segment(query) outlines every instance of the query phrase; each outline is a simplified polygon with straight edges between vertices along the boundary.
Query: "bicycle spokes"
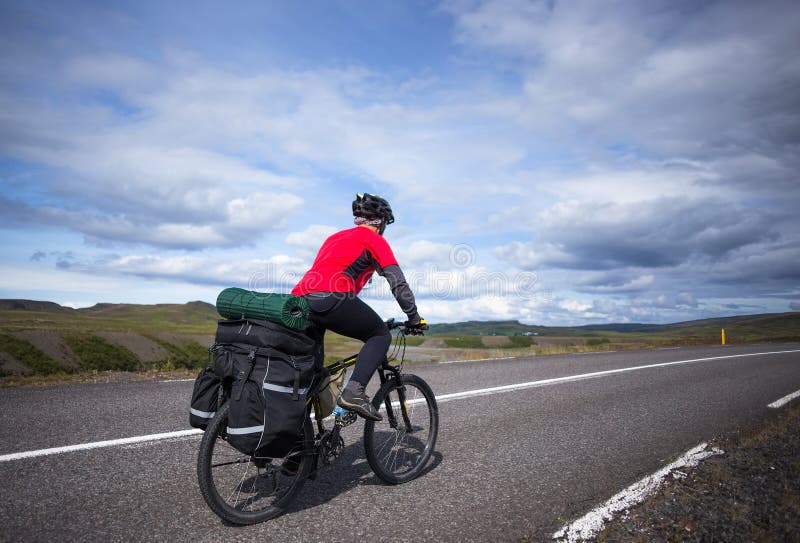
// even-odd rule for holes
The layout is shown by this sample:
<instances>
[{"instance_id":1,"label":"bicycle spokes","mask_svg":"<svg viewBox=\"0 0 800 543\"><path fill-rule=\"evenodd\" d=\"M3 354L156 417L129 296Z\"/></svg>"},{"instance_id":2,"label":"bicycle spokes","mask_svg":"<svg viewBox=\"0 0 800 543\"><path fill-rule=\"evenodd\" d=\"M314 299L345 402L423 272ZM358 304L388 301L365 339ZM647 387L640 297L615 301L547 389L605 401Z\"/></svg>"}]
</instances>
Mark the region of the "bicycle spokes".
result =
<instances>
[{"instance_id":1,"label":"bicycle spokes","mask_svg":"<svg viewBox=\"0 0 800 543\"><path fill-rule=\"evenodd\" d=\"M201 442L198 458L198 480L202 494L211 509L223 519L236 524L251 524L269 519L282 513L298 492L309 473L314 459L312 430L310 421L306 420L303 429L304 437L293 450L280 458L264 457L254 457L243 455L228 444L224 436L224 428L227 421L228 404L224 404L209 426Z\"/></svg>"},{"instance_id":2,"label":"bicycle spokes","mask_svg":"<svg viewBox=\"0 0 800 543\"><path fill-rule=\"evenodd\" d=\"M386 414L383 421L375 422L368 421L365 426L365 447L370 466L381 479L391 483L403 482L412 479L418 475L431 455L438 431L438 409L432 392L424 381L414 375L405 375L401 386L396 379L386 381L376 396Z\"/></svg>"}]
</instances>

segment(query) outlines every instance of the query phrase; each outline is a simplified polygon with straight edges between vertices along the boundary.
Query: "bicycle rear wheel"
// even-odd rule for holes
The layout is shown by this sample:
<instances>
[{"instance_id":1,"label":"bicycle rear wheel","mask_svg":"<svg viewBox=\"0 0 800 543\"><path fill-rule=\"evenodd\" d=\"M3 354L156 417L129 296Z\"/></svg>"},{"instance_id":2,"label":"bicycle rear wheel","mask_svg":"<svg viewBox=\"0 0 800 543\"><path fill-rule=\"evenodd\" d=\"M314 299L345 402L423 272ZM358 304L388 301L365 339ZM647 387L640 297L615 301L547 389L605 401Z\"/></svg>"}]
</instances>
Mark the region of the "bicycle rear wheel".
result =
<instances>
[{"instance_id":1,"label":"bicycle rear wheel","mask_svg":"<svg viewBox=\"0 0 800 543\"><path fill-rule=\"evenodd\" d=\"M227 443L226 434L229 404L225 403L219 409L207 428L200 444L197 465L198 480L201 492L209 507L221 518L233 524L245 525L261 522L275 517L283 513L303 486L315 460L313 452L313 432L310 421L307 417L303 429L303 435L297 446L283 458L254 457L242 454Z\"/></svg>"},{"instance_id":2,"label":"bicycle rear wheel","mask_svg":"<svg viewBox=\"0 0 800 543\"><path fill-rule=\"evenodd\" d=\"M395 377L385 382L373 399L373 405L381 411L384 420L378 422L367 420L365 424L364 439L366 457L371 468L379 478L390 484L402 483L413 479L421 473L433 452L438 432L438 408L434 394L426 382L415 375L403 374L401 387Z\"/></svg>"}]
</instances>

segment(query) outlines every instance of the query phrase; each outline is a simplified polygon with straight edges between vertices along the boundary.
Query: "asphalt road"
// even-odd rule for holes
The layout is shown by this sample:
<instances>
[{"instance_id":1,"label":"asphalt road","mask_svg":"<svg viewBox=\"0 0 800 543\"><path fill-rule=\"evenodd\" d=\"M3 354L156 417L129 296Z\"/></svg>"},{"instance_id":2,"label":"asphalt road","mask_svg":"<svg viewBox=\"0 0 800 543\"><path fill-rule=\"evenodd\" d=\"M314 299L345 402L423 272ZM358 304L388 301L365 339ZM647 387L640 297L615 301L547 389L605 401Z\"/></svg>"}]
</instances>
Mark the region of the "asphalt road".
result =
<instances>
[{"instance_id":1,"label":"asphalt road","mask_svg":"<svg viewBox=\"0 0 800 543\"><path fill-rule=\"evenodd\" d=\"M690 363L659 366L440 402L441 427L434 460L423 477L401 486L385 486L372 474L364 458L360 422L346 429L346 454L307 485L288 514L258 526L238 527L226 526L207 508L197 488L195 464L199 435L20 459L7 459L13 453L188 429L187 405L192 382L107 384L0 390L0 502L0 541L86 540L101 541L424 541L548 540L557 529L689 449L721 433L754 426L775 413L766 405L800 388L800 344L771 344L607 353L411 366L408 371L424 377L439 396L465 391L670 362L711 358ZM751 356L738 355L792 350L797 352Z\"/></svg>"}]
</instances>

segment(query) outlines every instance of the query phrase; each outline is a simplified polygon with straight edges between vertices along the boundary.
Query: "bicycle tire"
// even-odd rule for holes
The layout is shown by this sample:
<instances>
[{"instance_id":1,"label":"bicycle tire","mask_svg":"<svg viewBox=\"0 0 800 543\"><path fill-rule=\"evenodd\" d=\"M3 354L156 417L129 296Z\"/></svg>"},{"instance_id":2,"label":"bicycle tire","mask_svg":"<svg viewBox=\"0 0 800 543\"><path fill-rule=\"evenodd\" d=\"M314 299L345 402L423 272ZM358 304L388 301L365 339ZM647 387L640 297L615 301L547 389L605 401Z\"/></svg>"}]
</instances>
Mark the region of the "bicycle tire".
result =
<instances>
[{"instance_id":1,"label":"bicycle tire","mask_svg":"<svg viewBox=\"0 0 800 543\"><path fill-rule=\"evenodd\" d=\"M229 404L220 407L204 433L200 444L197 462L198 483L204 499L213 512L230 524L247 525L262 522L278 516L284 512L300 491L316 460L313 449L313 432L310 420L306 417L303 427L303 435L298 447L282 458L254 458L241 453L228 444L225 438ZM296 465L296 472L290 473Z\"/></svg>"},{"instance_id":2,"label":"bicycle tire","mask_svg":"<svg viewBox=\"0 0 800 543\"><path fill-rule=\"evenodd\" d=\"M402 389L394 377L382 385L374 397L372 402L375 407L382 411L383 421L366 421L364 431L364 444L367 460L374 473L381 479L390 484L404 483L417 477L425 467L433 452L438 434L439 415L436 400L433 392L427 383L419 377L411 374L402 374ZM408 433L400 404L401 389L405 395L407 412L412 431ZM391 426L393 414L395 425Z\"/></svg>"}]
</instances>

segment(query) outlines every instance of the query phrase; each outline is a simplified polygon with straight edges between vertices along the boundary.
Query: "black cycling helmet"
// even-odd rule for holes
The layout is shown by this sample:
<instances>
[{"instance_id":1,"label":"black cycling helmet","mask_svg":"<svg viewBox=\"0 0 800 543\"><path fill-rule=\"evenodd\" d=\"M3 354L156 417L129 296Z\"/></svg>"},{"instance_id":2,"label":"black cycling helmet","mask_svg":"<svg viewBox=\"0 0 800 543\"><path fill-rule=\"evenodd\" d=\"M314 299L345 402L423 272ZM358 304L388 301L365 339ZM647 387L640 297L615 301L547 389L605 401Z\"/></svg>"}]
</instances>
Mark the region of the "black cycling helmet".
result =
<instances>
[{"instance_id":1,"label":"black cycling helmet","mask_svg":"<svg viewBox=\"0 0 800 543\"><path fill-rule=\"evenodd\" d=\"M376 218L382 220L384 225L394 223L394 217L390 205L384 198L366 193L362 194L358 193L352 204L353 215L357 217Z\"/></svg>"}]
</instances>

